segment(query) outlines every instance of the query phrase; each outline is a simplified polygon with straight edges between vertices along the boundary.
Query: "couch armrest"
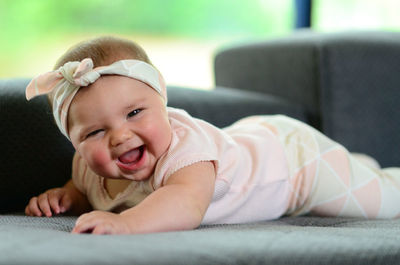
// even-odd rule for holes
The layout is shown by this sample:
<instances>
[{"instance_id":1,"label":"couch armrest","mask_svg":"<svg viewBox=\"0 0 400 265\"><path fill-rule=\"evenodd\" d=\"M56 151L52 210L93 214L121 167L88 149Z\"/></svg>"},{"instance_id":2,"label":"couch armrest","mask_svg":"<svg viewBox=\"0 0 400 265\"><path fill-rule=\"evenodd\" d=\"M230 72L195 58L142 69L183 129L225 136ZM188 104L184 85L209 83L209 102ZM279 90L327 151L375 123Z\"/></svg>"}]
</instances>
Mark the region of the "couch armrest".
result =
<instances>
[{"instance_id":1,"label":"couch armrest","mask_svg":"<svg viewBox=\"0 0 400 265\"><path fill-rule=\"evenodd\" d=\"M329 34L304 31L282 38L255 43L243 44L223 49L215 56L215 77L217 86L228 86L248 90L252 90L281 97L298 103L307 110L307 122L335 140L341 143L351 151L366 153L373 156L384 166L395 166L400 164L400 153L397 151L400 145L400 88L400 33L390 32L349 32Z\"/></svg>"},{"instance_id":2,"label":"couch armrest","mask_svg":"<svg viewBox=\"0 0 400 265\"><path fill-rule=\"evenodd\" d=\"M320 69L320 97L322 121L322 130L326 134L344 145L354 152L366 153L377 159L383 167L400 166L400 117L400 33L380 32L359 32L361 33L335 35L325 39L319 53Z\"/></svg>"},{"instance_id":3,"label":"couch armrest","mask_svg":"<svg viewBox=\"0 0 400 265\"><path fill-rule=\"evenodd\" d=\"M27 204L31 196L39 194L49 188L63 185L71 174L71 161L73 153L72 145L58 130L54 122L49 106L45 97L37 97L27 103L24 92L29 79L0 80L0 104L1 108L0 115L0 134L2 154L0 165L0 176L1 180L0 191L0 199L1 203L0 212L19 211Z\"/></svg>"}]
</instances>

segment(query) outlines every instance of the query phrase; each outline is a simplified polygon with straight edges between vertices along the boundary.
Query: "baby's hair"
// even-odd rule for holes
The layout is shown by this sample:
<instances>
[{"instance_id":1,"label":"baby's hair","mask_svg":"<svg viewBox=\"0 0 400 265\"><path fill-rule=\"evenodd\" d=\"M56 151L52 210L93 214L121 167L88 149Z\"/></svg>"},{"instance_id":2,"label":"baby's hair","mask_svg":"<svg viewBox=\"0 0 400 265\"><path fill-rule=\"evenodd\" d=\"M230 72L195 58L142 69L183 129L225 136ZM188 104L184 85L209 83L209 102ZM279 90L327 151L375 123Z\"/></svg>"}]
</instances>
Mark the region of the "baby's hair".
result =
<instances>
[{"instance_id":1,"label":"baby's hair","mask_svg":"<svg viewBox=\"0 0 400 265\"><path fill-rule=\"evenodd\" d=\"M136 43L127 39L110 36L105 36L87 40L79 43L70 48L57 62L54 69L57 69L66 63L72 61L81 61L86 58L92 58L95 67L109 65L117 61L127 59L134 59L143 61L147 63L152 64L144 50Z\"/></svg>"},{"instance_id":2,"label":"baby's hair","mask_svg":"<svg viewBox=\"0 0 400 265\"><path fill-rule=\"evenodd\" d=\"M119 60L132 59L143 61L153 66L145 51L136 43L127 39L110 36L103 36L83 41L73 46L64 54L58 59L53 69L56 70L68 62L77 61L81 61L86 58L91 58L95 67L104 66L109 65ZM53 92L48 95L48 101L51 106L52 104Z\"/></svg>"}]
</instances>

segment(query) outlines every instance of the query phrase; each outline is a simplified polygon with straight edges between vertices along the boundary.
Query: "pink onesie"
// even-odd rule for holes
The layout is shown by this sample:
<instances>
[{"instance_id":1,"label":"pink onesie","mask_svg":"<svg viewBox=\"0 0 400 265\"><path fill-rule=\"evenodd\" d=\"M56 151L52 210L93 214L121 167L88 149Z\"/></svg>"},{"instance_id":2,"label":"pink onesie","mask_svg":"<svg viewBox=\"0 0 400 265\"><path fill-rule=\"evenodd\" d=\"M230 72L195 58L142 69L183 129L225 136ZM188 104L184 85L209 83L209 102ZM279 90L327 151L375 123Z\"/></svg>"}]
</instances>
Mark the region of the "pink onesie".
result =
<instances>
[{"instance_id":1,"label":"pink onesie","mask_svg":"<svg viewBox=\"0 0 400 265\"><path fill-rule=\"evenodd\" d=\"M179 169L200 161L212 161L216 169L216 181L213 199L201 224L241 223L275 219L285 215L298 215L310 213L327 216L346 216L372 218L389 218L400 217L400 168L381 169L373 168L359 161L342 146L328 138L306 124L282 115L256 116L245 118L224 129L220 129L204 121L192 117L183 110L167 108L172 131L172 140L168 150L158 161L153 175L147 181L133 182L112 200L104 187L104 179L94 173L77 154L74 158L72 178L77 188L85 194L94 209L119 212L136 205L152 192L163 186L171 175Z\"/></svg>"},{"instance_id":2,"label":"pink onesie","mask_svg":"<svg viewBox=\"0 0 400 265\"><path fill-rule=\"evenodd\" d=\"M135 205L145 198L148 194L164 185L169 177L176 171L184 167L200 161L213 161L216 168L216 180L214 196L203 220L202 224L229 223L239 223L279 218L286 211L289 191L288 180L288 168L283 147L271 129L267 126L257 123L248 124L244 119L222 130L206 122L192 117L182 110L171 108L167 108L172 131L172 139L169 149L158 161L153 176L144 182L134 182L112 200L104 187L104 179L94 173L77 154L74 159L73 181L77 188L86 194L94 209L113 211L121 211Z\"/></svg>"}]
</instances>

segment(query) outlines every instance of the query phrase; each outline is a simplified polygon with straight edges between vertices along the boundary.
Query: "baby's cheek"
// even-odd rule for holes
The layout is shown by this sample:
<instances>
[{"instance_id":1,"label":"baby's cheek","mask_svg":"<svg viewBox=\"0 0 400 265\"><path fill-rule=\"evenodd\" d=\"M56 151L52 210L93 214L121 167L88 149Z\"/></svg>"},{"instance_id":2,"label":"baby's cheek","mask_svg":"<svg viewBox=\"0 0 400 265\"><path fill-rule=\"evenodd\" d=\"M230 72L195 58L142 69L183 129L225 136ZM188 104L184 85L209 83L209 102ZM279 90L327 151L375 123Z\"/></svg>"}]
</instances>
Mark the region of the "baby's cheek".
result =
<instances>
[{"instance_id":1,"label":"baby's cheek","mask_svg":"<svg viewBox=\"0 0 400 265\"><path fill-rule=\"evenodd\" d=\"M97 151L92 154L92 161L91 165L93 170L98 171L104 171L109 163L110 162L110 158L108 152L102 151Z\"/></svg>"}]
</instances>

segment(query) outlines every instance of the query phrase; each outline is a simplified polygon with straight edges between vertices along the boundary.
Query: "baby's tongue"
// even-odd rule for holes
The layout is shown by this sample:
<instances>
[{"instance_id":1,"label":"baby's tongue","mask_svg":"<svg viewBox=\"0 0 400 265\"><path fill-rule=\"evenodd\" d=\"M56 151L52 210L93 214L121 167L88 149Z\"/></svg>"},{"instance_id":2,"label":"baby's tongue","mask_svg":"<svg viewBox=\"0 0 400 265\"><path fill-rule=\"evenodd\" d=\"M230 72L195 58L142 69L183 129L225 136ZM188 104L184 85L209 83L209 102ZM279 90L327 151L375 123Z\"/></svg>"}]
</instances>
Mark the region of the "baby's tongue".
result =
<instances>
[{"instance_id":1,"label":"baby's tongue","mask_svg":"<svg viewBox=\"0 0 400 265\"><path fill-rule=\"evenodd\" d=\"M132 150L125 153L119 157L119 160L124 163L131 163L135 161L139 158L140 154L140 148L136 148Z\"/></svg>"}]
</instances>

